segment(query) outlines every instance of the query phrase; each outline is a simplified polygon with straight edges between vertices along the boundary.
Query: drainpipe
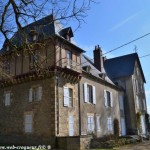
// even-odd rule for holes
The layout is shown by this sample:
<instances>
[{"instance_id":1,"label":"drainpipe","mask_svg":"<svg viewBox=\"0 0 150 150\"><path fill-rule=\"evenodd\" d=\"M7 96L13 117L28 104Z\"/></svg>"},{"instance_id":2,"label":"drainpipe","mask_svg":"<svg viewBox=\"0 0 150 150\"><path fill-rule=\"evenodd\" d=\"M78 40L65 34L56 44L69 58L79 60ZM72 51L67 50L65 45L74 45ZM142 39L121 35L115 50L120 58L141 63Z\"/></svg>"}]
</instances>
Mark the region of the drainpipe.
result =
<instances>
[{"instance_id":1,"label":"drainpipe","mask_svg":"<svg viewBox=\"0 0 150 150\"><path fill-rule=\"evenodd\" d=\"M81 110L80 105L80 81L78 84L78 96L79 110L79 136L81 136L81 112L80 108Z\"/></svg>"},{"instance_id":2,"label":"drainpipe","mask_svg":"<svg viewBox=\"0 0 150 150\"><path fill-rule=\"evenodd\" d=\"M59 81L59 77L56 73L56 101L57 115L57 136L59 133L59 93L58 89Z\"/></svg>"}]
</instances>

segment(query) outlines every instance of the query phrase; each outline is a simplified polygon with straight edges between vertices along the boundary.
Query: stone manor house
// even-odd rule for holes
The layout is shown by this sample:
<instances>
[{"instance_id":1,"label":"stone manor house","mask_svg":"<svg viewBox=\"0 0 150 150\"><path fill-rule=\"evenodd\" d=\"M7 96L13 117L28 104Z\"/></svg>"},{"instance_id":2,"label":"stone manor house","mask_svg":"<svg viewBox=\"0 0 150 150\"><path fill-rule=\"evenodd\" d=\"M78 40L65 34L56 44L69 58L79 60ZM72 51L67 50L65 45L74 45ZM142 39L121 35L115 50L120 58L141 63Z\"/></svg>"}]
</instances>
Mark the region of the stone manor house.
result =
<instances>
[{"instance_id":1,"label":"stone manor house","mask_svg":"<svg viewBox=\"0 0 150 150\"><path fill-rule=\"evenodd\" d=\"M114 134L114 119L119 120L119 131L120 136L141 134L146 136L147 132L147 127L145 121L145 115L147 112L145 92L144 88L145 78L137 52L130 54L110 59L105 58L99 45L95 46L93 53L94 60L92 60L83 53L86 52L72 42L73 33L71 27L64 28L57 22L53 22L53 16L50 15L25 27L22 32L18 31L11 39L11 43L19 48L16 49L5 42L0 52L0 112L0 144L33 145L50 145L54 148L71 149L83 149L93 136L102 137L105 135ZM140 127L137 126L136 115L140 111ZM24 43L24 40L29 43L27 47Z\"/></svg>"}]
</instances>

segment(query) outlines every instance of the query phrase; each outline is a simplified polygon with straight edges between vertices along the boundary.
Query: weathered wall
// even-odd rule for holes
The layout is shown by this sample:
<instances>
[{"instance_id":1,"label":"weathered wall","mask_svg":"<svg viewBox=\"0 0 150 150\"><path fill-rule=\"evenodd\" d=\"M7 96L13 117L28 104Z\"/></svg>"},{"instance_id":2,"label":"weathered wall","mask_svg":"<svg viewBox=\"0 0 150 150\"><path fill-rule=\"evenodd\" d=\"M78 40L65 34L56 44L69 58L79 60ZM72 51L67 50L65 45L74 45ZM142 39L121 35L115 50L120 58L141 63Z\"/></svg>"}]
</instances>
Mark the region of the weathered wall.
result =
<instances>
[{"instance_id":1,"label":"weathered wall","mask_svg":"<svg viewBox=\"0 0 150 150\"><path fill-rule=\"evenodd\" d=\"M100 126L101 130L97 132L98 131L95 130L95 134L98 136L102 136L111 133L108 133L107 128L107 117L112 117L112 119L113 121L115 117L116 118L119 120L120 120L119 108L118 95L118 91L115 89L109 86L108 85L108 84L101 83L100 81L97 81L91 78L89 78L84 75L83 76L80 83L80 97L81 97L80 101L81 109L80 107L81 113L81 133L86 134L87 134L87 115L88 113L93 114L95 119L97 115L100 116ZM96 105L89 103L85 103L84 100L83 89L83 85L85 82L90 84L94 86L95 86L96 90ZM104 90L107 90L113 93L113 107L109 107L107 108L105 107L104 94ZM96 121L95 123L95 129L96 129Z\"/></svg>"},{"instance_id":2,"label":"weathered wall","mask_svg":"<svg viewBox=\"0 0 150 150\"><path fill-rule=\"evenodd\" d=\"M56 78L52 77L51 78L42 80L35 81L31 81L27 83L18 84L13 86L1 89L0 90L0 132L1 134L12 135L18 135L22 137L24 136L29 137L39 137L44 139L45 140L48 136L49 140L53 137L55 137L55 79ZM29 89L33 86L38 86L38 85L42 86L42 97L41 101L29 102ZM33 115L33 132L31 133L25 133L24 130L24 114L28 112L31 112ZM4 92L6 92L7 91L11 91L12 93L12 98L11 105L9 106L4 106Z\"/></svg>"}]
</instances>

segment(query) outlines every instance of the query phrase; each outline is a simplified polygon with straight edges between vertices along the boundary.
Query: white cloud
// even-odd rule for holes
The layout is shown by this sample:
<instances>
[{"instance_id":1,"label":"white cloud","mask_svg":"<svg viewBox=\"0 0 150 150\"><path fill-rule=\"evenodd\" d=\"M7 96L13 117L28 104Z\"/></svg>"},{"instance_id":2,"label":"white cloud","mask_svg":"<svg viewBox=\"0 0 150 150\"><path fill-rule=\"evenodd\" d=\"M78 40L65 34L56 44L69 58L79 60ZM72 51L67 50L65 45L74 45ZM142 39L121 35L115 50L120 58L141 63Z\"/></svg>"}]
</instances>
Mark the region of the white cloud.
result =
<instances>
[{"instance_id":1,"label":"white cloud","mask_svg":"<svg viewBox=\"0 0 150 150\"><path fill-rule=\"evenodd\" d=\"M142 11L138 12L128 17L114 26L112 27L111 31L115 30L119 28L125 24L133 19L141 13L141 12Z\"/></svg>"}]
</instances>

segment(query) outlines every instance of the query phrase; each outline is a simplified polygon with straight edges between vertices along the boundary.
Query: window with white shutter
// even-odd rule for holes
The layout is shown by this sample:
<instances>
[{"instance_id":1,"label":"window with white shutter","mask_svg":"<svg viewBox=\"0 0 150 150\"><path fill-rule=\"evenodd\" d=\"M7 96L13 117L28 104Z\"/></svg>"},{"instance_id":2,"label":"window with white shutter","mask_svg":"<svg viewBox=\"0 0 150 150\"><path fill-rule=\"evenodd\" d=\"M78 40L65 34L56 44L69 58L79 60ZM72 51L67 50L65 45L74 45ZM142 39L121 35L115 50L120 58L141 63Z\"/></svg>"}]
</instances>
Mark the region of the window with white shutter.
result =
<instances>
[{"instance_id":1,"label":"window with white shutter","mask_svg":"<svg viewBox=\"0 0 150 150\"><path fill-rule=\"evenodd\" d=\"M94 115L88 115L87 120L87 128L89 129L87 129L89 133L94 132L95 125L94 124Z\"/></svg>"},{"instance_id":2,"label":"window with white shutter","mask_svg":"<svg viewBox=\"0 0 150 150\"><path fill-rule=\"evenodd\" d=\"M32 124L33 120L32 122L33 117L32 119L32 114L25 114L24 118L25 116L24 120L25 119L24 123L25 121L25 129L24 129L26 133L31 133L32 131Z\"/></svg>"},{"instance_id":3,"label":"window with white shutter","mask_svg":"<svg viewBox=\"0 0 150 150\"><path fill-rule=\"evenodd\" d=\"M5 101L4 99L5 106L10 106L11 102L11 94L12 93L8 92L6 93L5 94Z\"/></svg>"},{"instance_id":4,"label":"window with white shutter","mask_svg":"<svg viewBox=\"0 0 150 150\"><path fill-rule=\"evenodd\" d=\"M93 104L96 104L96 89L94 85L93 88Z\"/></svg>"},{"instance_id":5,"label":"window with white shutter","mask_svg":"<svg viewBox=\"0 0 150 150\"><path fill-rule=\"evenodd\" d=\"M106 107L113 107L113 96L112 92L110 92L106 90L104 90L104 102Z\"/></svg>"},{"instance_id":6,"label":"window with white shutter","mask_svg":"<svg viewBox=\"0 0 150 150\"><path fill-rule=\"evenodd\" d=\"M64 88L64 106L67 106L72 107L73 105L73 90L71 88L65 87Z\"/></svg>"},{"instance_id":7,"label":"window with white shutter","mask_svg":"<svg viewBox=\"0 0 150 150\"><path fill-rule=\"evenodd\" d=\"M95 86L90 85L86 83L85 82L83 86L84 88L83 92L84 90L84 102L95 104L96 104L96 90Z\"/></svg>"},{"instance_id":8,"label":"window with white shutter","mask_svg":"<svg viewBox=\"0 0 150 150\"><path fill-rule=\"evenodd\" d=\"M106 108L108 106L107 99L107 94L105 89L104 92L104 101Z\"/></svg>"},{"instance_id":9,"label":"window with white shutter","mask_svg":"<svg viewBox=\"0 0 150 150\"><path fill-rule=\"evenodd\" d=\"M113 107L113 95L111 91L110 93L110 97L111 101L110 99L111 103L110 107Z\"/></svg>"},{"instance_id":10,"label":"window with white shutter","mask_svg":"<svg viewBox=\"0 0 150 150\"><path fill-rule=\"evenodd\" d=\"M84 86L84 102L88 102L88 96L87 87L87 83L84 83L83 88Z\"/></svg>"}]
</instances>

